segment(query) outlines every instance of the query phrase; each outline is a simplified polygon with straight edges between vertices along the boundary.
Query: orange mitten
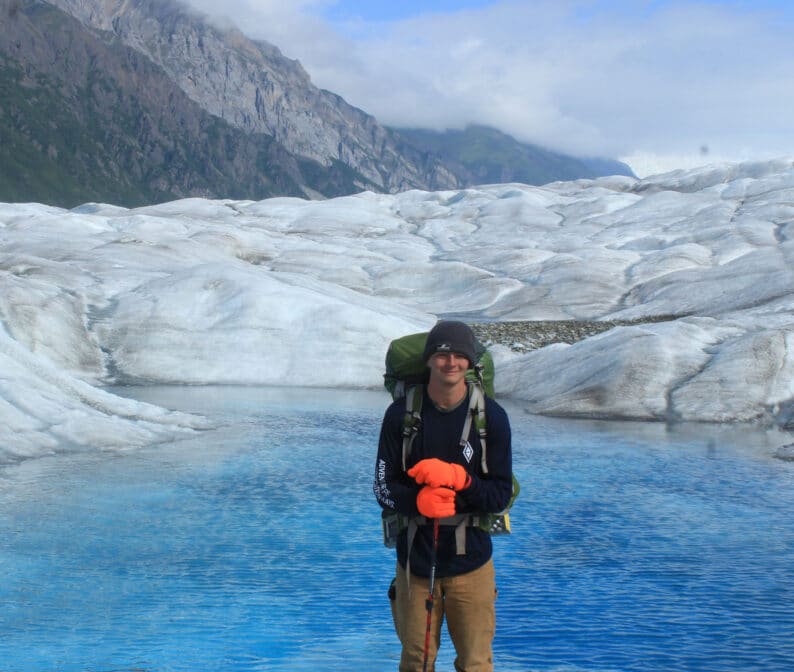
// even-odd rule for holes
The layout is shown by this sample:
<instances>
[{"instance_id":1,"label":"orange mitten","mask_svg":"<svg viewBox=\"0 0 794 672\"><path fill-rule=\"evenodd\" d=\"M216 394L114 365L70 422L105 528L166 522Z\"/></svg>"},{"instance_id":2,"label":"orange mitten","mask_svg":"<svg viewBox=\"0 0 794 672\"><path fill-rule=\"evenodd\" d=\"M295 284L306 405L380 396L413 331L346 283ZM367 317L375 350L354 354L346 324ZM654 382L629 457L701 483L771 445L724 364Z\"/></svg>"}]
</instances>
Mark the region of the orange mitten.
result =
<instances>
[{"instance_id":1,"label":"orange mitten","mask_svg":"<svg viewBox=\"0 0 794 672\"><path fill-rule=\"evenodd\" d=\"M416 499L417 507L420 513L427 518L442 518L455 515L455 491L445 487L439 487L425 486L419 492Z\"/></svg>"},{"instance_id":2,"label":"orange mitten","mask_svg":"<svg viewBox=\"0 0 794 672\"><path fill-rule=\"evenodd\" d=\"M428 458L420 461L410 469L406 473L418 483L431 486L452 488L457 491L467 488L471 482L470 476L462 466L458 464L446 462L436 458Z\"/></svg>"}]
</instances>

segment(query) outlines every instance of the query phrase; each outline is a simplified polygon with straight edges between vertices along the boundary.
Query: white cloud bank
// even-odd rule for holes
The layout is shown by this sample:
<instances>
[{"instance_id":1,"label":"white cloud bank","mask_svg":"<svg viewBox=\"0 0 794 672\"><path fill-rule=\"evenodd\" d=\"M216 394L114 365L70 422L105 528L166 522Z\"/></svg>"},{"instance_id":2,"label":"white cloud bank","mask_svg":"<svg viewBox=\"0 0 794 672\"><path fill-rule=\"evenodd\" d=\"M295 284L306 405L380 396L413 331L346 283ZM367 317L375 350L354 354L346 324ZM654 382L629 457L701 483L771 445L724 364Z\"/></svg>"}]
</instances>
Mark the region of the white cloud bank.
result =
<instances>
[{"instance_id":1,"label":"white cloud bank","mask_svg":"<svg viewBox=\"0 0 794 672\"><path fill-rule=\"evenodd\" d=\"M363 194L321 202L279 198L258 202L191 199L131 210L91 203L69 211L41 205L0 205L0 462L75 447L115 448L157 442L202 428L200 420L108 395L92 385L114 382L379 387L386 345L393 337L429 328L440 314L466 314L475 319L641 319L673 315L678 319L617 328L573 345L554 345L521 356L496 347L497 389L534 412L585 417L679 420L788 422L794 406L794 160L708 167L645 180L610 178L537 187L502 185L435 193L412 191L394 195Z\"/></svg>"},{"instance_id":2,"label":"white cloud bank","mask_svg":"<svg viewBox=\"0 0 794 672\"><path fill-rule=\"evenodd\" d=\"M332 90L389 125L455 129L472 122L492 125L520 139L577 155L622 156L642 177L669 169L727 160L765 159L794 154L790 112L794 107L794 52L789 48L794 16L782 3L758 2L751 8L729 3L684 3L586 2L580 0L504 1L480 9L428 14L398 22L350 22L336 25L319 18L325 2L278 3L269 1L231 0L222 7L251 36L265 38L302 63L319 86ZM206 0L190 0L193 5L213 14L221 10Z\"/></svg>"}]
</instances>

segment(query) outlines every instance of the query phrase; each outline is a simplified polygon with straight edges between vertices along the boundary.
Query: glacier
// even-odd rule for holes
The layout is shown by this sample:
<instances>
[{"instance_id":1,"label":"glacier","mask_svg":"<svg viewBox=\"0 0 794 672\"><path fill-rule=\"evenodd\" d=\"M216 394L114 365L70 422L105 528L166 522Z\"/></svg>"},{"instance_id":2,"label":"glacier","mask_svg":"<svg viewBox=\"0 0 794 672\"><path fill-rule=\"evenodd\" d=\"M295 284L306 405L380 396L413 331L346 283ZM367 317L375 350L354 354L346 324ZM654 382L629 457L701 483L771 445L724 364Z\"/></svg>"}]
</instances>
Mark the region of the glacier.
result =
<instances>
[{"instance_id":1,"label":"glacier","mask_svg":"<svg viewBox=\"0 0 794 672\"><path fill-rule=\"evenodd\" d=\"M110 394L105 386L151 384L374 388L381 386L385 351L391 338L429 328L440 317L453 316L472 321L512 320L618 320L631 322L570 345L559 343L521 354L493 345L497 394L518 402L527 412L560 416L660 421L747 422L788 428L794 407L794 159L714 165L645 178L610 177L533 187L519 184L488 185L456 191L411 191L390 195L367 192L324 201L277 198L260 201L190 199L131 209L91 202L70 210L39 204L0 204L0 463L77 448L117 449L172 440L207 428L205 419Z\"/></svg>"}]
</instances>

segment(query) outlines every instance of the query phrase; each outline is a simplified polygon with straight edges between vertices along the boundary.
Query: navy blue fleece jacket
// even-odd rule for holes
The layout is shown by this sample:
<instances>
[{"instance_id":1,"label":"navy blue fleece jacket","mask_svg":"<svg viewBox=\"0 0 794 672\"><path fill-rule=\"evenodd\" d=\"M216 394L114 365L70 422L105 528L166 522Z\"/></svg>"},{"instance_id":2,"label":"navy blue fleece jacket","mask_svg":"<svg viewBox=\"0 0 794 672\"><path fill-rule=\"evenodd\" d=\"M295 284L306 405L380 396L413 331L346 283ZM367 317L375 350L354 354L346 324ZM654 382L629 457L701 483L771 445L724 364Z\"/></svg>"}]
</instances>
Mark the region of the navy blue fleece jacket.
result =
<instances>
[{"instance_id":1,"label":"navy blue fleece jacket","mask_svg":"<svg viewBox=\"0 0 794 672\"><path fill-rule=\"evenodd\" d=\"M422 459L433 457L462 465L473 478L470 487L458 493L456 500L456 513L501 512L508 504L512 490L511 432L506 412L495 400L486 397L487 447L488 474L482 473L480 441L473 422L469 438L473 453L469 460L460 442L468 407L468 399L449 412L438 409L429 398L425 388L422 409L422 421L406 464L407 470ZM380 505L410 517L419 515L416 505L416 496L421 488L402 469L402 439L405 398L394 401L386 410L381 429L373 490ZM440 577L457 575L476 569L486 563L492 555L491 535L476 528L466 528L466 555L456 555L455 527L442 526L440 531L436 575ZM432 525L419 526L411 551L411 572L419 576L429 576L432 550ZM407 535L404 529L397 540L397 559L405 568L407 556Z\"/></svg>"}]
</instances>

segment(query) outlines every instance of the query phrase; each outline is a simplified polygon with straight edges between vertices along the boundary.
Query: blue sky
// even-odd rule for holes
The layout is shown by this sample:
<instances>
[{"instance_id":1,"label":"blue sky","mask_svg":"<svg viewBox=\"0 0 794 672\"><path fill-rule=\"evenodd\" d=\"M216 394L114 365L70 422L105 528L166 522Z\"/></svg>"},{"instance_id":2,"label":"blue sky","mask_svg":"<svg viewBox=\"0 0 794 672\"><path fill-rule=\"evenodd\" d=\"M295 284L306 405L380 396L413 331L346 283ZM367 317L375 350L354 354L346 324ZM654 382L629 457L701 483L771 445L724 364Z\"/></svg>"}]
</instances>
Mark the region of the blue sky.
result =
<instances>
[{"instance_id":1,"label":"blue sky","mask_svg":"<svg viewBox=\"0 0 794 672\"><path fill-rule=\"evenodd\" d=\"M388 125L446 129L478 123L494 126L520 139L579 156L624 157L640 174L715 161L734 161L794 155L794 49L790 47L794 26L794 0L713 1L707 0L441 0L434 2L299 0L225 0L222 11L248 34L275 44L289 57L299 60L318 86L333 91ZM189 0L204 11L219 13L215 0Z\"/></svg>"},{"instance_id":2,"label":"blue sky","mask_svg":"<svg viewBox=\"0 0 794 672\"><path fill-rule=\"evenodd\" d=\"M354 19L376 22L389 22L429 14L447 14L475 8L484 8L498 3L493 0L434 0L430 1L412 0L340 0L316 5L312 11L334 22L342 22ZM667 0L640 0L622 1L613 0L605 2L601 1L582 3L581 15L585 16L615 7L625 14L640 16L649 16L667 6L678 4ZM703 0L702 4L707 4L733 8L738 12L746 11L752 13L764 9L791 15L794 10L794 2L790 0L747 0L743 1ZM525 3L531 5L531 1Z\"/></svg>"},{"instance_id":3,"label":"blue sky","mask_svg":"<svg viewBox=\"0 0 794 672\"><path fill-rule=\"evenodd\" d=\"M347 0L333 3L318 7L316 11L322 16L332 21L347 21L353 19L377 22L401 20L429 13L453 13L465 9L480 8L493 4L492 0L435 0L431 1L411 0L394 0L390 1L366 0Z\"/></svg>"}]
</instances>

